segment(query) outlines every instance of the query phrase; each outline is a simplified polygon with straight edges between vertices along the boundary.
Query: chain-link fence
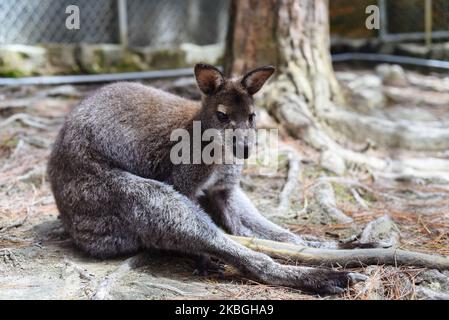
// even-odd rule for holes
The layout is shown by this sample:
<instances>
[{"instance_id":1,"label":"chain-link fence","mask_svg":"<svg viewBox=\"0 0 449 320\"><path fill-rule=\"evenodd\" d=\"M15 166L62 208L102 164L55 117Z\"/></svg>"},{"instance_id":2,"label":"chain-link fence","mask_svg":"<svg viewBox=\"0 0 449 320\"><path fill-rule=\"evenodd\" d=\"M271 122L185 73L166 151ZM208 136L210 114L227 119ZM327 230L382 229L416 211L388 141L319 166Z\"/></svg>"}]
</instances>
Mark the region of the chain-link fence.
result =
<instances>
[{"instance_id":1,"label":"chain-link fence","mask_svg":"<svg viewBox=\"0 0 449 320\"><path fill-rule=\"evenodd\" d=\"M330 3L330 15L331 31L334 36L349 38L371 38L378 37L385 42L393 41L424 40L429 37L434 42L444 39L449 39L449 1L445 0L359 0L355 1L351 0L333 0L328 2ZM371 14L366 12L366 8L371 5L376 5L379 9L380 25L379 29L368 29L365 24L367 17Z\"/></svg>"},{"instance_id":2,"label":"chain-link fence","mask_svg":"<svg viewBox=\"0 0 449 320\"><path fill-rule=\"evenodd\" d=\"M79 43L118 43L123 40L120 36L121 31L126 33L127 41L131 46L162 45L170 45L185 42L200 44L207 44L223 41L226 32L228 0L126 0L121 2L125 5L120 9L119 0L0 0L0 44ZM66 8L71 5L79 6L80 16L80 30L69 30L65 25L67 17ZM125 15L127 23L121 26L119 16Z\"/></svg>"},{"instance_id":3,"label":"chain-link fence","mask_svg":"<svg viewBox=\"0 0 449 320\"><path fill-rule=\"evenodd\" d=\"M189 42L201 45L220 42L224 40L227 27L229 0L55 0L0 0L0 44L79 43L116 43L125 42L132 46L168 46L185 42ZM330 0L330 18L332 35L347 38L371 38L378 37L385 42L399 40L423 40L429 38L435 42L441 39L449 39L449 0ZM77 5L80 10L80 30L69 30L65 25L67 17L66 8L70 5ZM380 29L368 30L365 25L367 17L366 8L371 5L377 5L380 10Z\"/></svg>"}]
</instances>

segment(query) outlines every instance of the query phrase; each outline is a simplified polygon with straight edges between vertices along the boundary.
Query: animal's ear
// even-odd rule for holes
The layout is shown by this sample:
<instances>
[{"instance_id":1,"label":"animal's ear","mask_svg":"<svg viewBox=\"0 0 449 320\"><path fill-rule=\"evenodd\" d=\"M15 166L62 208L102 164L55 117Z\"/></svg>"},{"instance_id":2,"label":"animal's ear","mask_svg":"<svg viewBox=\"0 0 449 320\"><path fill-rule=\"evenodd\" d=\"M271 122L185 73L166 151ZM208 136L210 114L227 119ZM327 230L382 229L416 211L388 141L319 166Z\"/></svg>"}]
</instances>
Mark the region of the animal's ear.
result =
<instances>
[{"instance_id":1,"label":"animal's ear","mask_svg":"<svg viewBox=\"0 0 449 320\"><path fill-rule=\"evenodd\" d=\"M223 85L225 80L223 74L216 67L209 65L200 63L195 65L194 71L197 83L200 89L204 94L208 95L213 93L219 90Z\"/></svg>"},{"instance_id":2,"label":"animal's ear","mask_svg":"<svg viewBox=\"0 0 449 320\"><path fill-rule=\"evenodd\" d=\"M265 66L263 67L257 68L253 70L248 72L243 78L241 82L242 85L247 91L250 95L253 95L259 91L270 76L274 73L275 69L273 66Z\"/></svg>"}]
</instances>

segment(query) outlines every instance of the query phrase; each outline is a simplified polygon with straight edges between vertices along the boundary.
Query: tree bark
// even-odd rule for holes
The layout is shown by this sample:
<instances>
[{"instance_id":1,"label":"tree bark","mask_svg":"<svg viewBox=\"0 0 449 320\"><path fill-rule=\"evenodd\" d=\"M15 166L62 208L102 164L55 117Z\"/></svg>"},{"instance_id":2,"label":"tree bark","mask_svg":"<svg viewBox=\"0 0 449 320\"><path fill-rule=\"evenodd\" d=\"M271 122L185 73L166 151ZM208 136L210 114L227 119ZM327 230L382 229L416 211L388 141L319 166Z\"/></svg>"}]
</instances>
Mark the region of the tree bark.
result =
<instances>
[{"instance_id":1,"label":"tree bark","mask_svg":"<svg viewBox=\"0 0 449 320\"><path fill-rule=\"evenodd\" d=\"M275 65L277 69L277 77L265 91L264 102L265 107L282 123L293 136L298 137L311 136L313 146L320 147L325 141L319 141L317 135L310 135L309 128L322 129L315 119L317 115L336 104L342 104L344 100L339 86L334 74L329 51L329 28L327 4L327 0L269 0L265 1L249 0L233 0L231 10L225 59L225 71L226 75L239 74L254 67L268 64Z\"/></svg>"}]
</instances>

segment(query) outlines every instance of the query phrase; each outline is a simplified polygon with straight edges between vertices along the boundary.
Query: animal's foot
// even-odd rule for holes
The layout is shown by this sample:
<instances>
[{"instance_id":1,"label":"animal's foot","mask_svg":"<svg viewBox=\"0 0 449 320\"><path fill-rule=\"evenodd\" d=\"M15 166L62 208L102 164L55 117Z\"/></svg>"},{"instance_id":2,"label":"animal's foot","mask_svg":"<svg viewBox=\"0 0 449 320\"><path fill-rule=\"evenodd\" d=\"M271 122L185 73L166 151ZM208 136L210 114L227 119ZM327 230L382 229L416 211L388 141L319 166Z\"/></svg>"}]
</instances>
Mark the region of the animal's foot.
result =
<instances>
[{"instance_id":1,"label":"animal's foot","mask_svg":"<svg viewBox=\"0 0 449 320\"><path fill-rule=\"evenodd\" d=\"M341 294L348 288L356 283L363 281L367 281L368 277L364 275L359 273L345 272L340 272L331 270L321 269L317 269L313 271L309 275L305 277L303 286L299 288L307 292L319 294L323 295L334 294Z\"/></svg>"},{"instance_id":2,"label":"animal's foot","mask_svg":"<svg viewBox=\"0 0 449 320\"><path fill-rule=\"evenodd\" d=\"M289 266L282 265L281 268L276 268L276 270L273 278L267 275L266 282L276 284L298 288L303 291L309 293L324 295L333 294L341 294L348 288L358 282L365 281L369 278L368 277L359 273L341 271L336 271L328 269L301 267Z\"/></svg>"}]
</instances>

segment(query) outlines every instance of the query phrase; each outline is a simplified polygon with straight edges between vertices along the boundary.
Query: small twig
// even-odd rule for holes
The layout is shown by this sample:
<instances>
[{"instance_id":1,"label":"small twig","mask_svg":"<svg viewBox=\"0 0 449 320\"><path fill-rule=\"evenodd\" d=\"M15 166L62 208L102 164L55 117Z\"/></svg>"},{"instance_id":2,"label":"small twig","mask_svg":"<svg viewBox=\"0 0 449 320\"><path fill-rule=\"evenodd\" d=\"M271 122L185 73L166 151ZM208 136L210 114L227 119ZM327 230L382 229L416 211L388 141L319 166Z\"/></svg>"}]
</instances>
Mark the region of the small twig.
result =
<instances>
[{"instance_id":1,"label":"small twig","mask_svg":"<svg viewBox=\"0 0 449 320\"><path fill-rule=\"evenodd\" d=\"M109 298L110 291L115 283L116 282L125 275L131 270L136 268L141 265L143 260L145 256L143 254L139 254L125 260L117 269L107 276L105 278L99 285L95 293L92 298L94 300L104 300Z\"/></svg>"},{"instance_id":2,"label":"small twig","mask_svg":"<svg viewBox=\"0 0 449 320\"><path fill-rule=\"evenodd\" d=\"M67 258L68 257L64 257L64 263L68 266L72 267L80 276L82 278L86 280L92 281L96 278L95 277L86 271L86 270L75 263Z\"/></svg>"},{"instance_id":3,"label":"small twig","mask_svg":"<svg viewBox=\"0 0 449 320\"><path fill-rule=\"evenodd\" d=\"M393 222L389 216L386 214L374 220L369 222L365 227L360 235L360 243L377 243L378 247L387 248L392 247L396 247L399 241L399 235L397 227ZM389 237L384 240L380 240L381 235L383 237Z\"/></svg>"}]
</instances>

